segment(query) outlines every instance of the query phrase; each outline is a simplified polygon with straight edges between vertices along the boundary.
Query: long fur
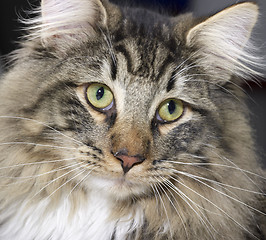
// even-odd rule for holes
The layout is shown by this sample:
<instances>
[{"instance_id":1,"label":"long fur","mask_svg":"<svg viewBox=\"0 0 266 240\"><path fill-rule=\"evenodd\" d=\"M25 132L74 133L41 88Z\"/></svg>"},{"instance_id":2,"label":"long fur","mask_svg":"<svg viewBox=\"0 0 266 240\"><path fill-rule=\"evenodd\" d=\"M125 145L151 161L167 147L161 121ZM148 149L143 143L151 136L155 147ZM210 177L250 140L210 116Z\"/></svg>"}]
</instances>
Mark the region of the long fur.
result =
<instances>
[{"instance_id":1,"label":"long fur","mask_svg":"<svg viewBox=\"0 0 266 240\"><path fill-rule=\"evenodd\" d=\"M252 66L259 66L260 58L255 56L249 42L252 29L257 19L259 9L252 3L244 3L233 6L203 21L188 15L169 17L139 8L121 7L112 4L105 0L43 0L38 20L30 20L29 34L15 54L14 63L0 81L0 239L6 240L113 239L142 239L201 239L265 239L265 172L260 165L243 92L241 88L242 78L257 73ZM95 83L106 85L112 93L113 101L109 108L99 109L88 100L87 89ZM174 121L163 121L158 114L162 104L173 99L177 99L183 103L174 107L180 107L182 114ZM126 171L118 154L137 162Z\"/></svg>"},{"instance_id":2,"label":"long fur","mask_svg":"<svg viewBox=\"0 0 266 240\"><path fill-rule=\"evenodd\" d=\"M229 8L208 19L189 31L187 38L187 44L191 46L199 44L200 48L198 55L200 58L199 62L215 75L219 73L221 81L227 79L232 74L244 78L248 78L252 76L262 76L259 70L264 67L264 63L263 58L259 55L256 47L252 43L250 38L251 32L258 18L258 6L253 3L243 3L233 8Z\"/></svg>"}]
</instances>

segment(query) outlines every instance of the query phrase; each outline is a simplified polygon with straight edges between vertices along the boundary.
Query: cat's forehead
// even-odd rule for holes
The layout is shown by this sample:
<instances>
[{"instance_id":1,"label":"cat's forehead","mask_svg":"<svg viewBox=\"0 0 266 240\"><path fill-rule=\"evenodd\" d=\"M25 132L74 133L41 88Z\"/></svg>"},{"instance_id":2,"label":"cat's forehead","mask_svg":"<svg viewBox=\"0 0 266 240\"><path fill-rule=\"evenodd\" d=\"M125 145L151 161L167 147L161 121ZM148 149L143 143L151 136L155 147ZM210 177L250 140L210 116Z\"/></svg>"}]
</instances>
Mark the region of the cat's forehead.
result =
<instances>
[{"instance_id":1,"label":"cat's forehead","mask_svg":"<svg viewBox=\"0 0 266 240\"><path fill-rule=\"evenodd\" d=\"M166 78L170 78L169 73L174 71L175 66L177 61L174 56L164 45L157 42L144 39L141 40L142 44L135 39L126 40L122 43L115 44L114 48L117 60L117 68L118 72L125 71L129 77L130 75L133 82L135 79L142 82L143 84L147 84L152 85L161 81L165 79L166 74Z\"/></svg>"},{"instance_id":2,"label":"cat's forehead","mask_svg":"<svg viewBox=\"0 0 266 240\"><path fill-rule=\"evenodd\" d=\"M120 65L126 65L125 69L129 74L137 76L143 79L147 79L150 82L157 82L161 80L164 75L170 72L173 72L176 66L182 61L184 48L182 40L178 38L176 34L173 34L174 29L171 22L171 18L152 12L141 9L132 9L128 10L124 10L124 15L120 20L117 27L114 29L110 29L110 35L104 37L109 39L109 48L113 48L109 52L113 51L118 61L125 63Z\"/></svg>"},{"instance_id":3,"label":"cat's forehead","mask_svg":"<svg viewBox=\"0 0 266 240\"><path fill-rule=\"evenodd\" d=\"M180 74L178 74L179 71L184 70L185 66L178 68L181 62L184 62L183 58L179 55L177 57L162 44L158 44L155 40L154 42L147 40L150 44L145 48L133 39L128 39L113 45L114 50L113 52L114 56L104 60L101 64L101 77L103 82L111 88L113 85L122 87L128 94L133 93L136 95L140 95L146 92L146 98L150 95L157 95L158 92L165 93L169 92L177 86L180 88L183 83L185 78ZM144 38L142 42L146 42Z\"/></svg>"}]
</instances>

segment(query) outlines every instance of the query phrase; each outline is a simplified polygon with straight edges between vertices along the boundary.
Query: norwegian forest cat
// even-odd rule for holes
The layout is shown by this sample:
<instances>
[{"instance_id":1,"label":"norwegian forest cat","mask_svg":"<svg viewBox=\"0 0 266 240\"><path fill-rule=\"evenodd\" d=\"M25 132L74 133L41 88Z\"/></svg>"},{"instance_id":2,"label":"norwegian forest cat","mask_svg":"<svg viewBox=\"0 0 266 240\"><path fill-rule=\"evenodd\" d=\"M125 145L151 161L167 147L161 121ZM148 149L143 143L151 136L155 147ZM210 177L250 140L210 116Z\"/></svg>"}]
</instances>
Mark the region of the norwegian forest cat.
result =
<instances>
[{"instance_id":1,"label":"norwegian forest cat","mask_svg":"<svg viewBox=\"0 0 266 240\"><path fill-rule=\"evenodd\" d=\"M256 68L261 64L261 59L255 56L249 37L258 17L258 6L248 2L235 5L207 19L195 19L189 14L171 17L139 8L119 7L105 0L42 0L39 17L28 22L28 35L22 40L20 49L14 52L9 69L2 77L0 87L0 240L59 240L158 239L265 239L265 172L259 165L249 120L249 112L244 102L245 96L241 86L245 79L257 74Z\"/></svg>"}]
</instances>

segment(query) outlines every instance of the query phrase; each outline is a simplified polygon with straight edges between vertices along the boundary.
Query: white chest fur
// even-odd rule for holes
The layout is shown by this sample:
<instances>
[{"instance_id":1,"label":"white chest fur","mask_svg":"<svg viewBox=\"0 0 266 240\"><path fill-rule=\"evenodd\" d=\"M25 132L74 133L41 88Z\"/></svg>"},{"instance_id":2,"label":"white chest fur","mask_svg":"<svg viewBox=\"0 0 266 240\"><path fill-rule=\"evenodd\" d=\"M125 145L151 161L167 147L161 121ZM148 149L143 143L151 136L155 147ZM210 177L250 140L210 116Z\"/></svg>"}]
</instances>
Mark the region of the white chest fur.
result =
<instances>
[{"instance_id":1,"label":"white chest fur","mask_svg":"<svg viewBox=\"0 0 266 240\"><path fill-rule=\"evenodd\" d=\"M132 231L137 227L141 225L143 221L141 211L133 216L129 216L113 221L108 219L111 211L108 199L96 194L89 199L87 204L83 205L77 209L73 210L70 202L69 199L63 200L59 207L52 211L47 208L48 201L44 200L26 211L22 209L22 206L18 207L13 206L13 208L5 211L5 216L0 216L0 220L6 218L4 225L1 229L0 236L0 240L83 240L110 240L115 231L115 239L125 239L126 234ZM74 214L70 214L72 210Z\"/></svg>"}]
</instances>

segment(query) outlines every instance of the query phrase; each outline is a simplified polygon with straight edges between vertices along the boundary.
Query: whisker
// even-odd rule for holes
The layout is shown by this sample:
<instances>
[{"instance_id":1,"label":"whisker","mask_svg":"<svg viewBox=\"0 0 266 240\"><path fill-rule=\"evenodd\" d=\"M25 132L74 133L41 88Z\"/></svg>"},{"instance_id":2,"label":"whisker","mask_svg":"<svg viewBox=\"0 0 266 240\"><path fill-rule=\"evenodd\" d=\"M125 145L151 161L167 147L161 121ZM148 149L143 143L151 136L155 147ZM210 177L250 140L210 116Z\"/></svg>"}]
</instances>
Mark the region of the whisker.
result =
<instances>
[{"instance_id":1,"label":"whisker","mask_svg":"<svg viewBox=\"0 0 266 240\"><path fill-rule=\"evenodd\" d=\"M229 94L233 97L242 105L243 105L243 101L237 97L234 93L229 90L221 85L217 84L218 83L213 83L209 81L206 80L192 79L187 80L190 82L209 82L207 83L212 84L218 87Z\"/></svg>"},{"instance_id":2,"label":"whisker","mask_svg":"<svg viewBox=\"0 0 266 240\"><path fill-rule=\"evenodd\" d=\"M76 171L78 169L83 167L84 166L79 166L81 167L78 167L67 172L52 180L47 184L44 186L29 199L29 202L40 193L46 188L53 183L67 175L74 171ZM82 163L78 163L75 165L79 165ZM73 167L72 165L71 167Z\"/></svg>"},{"instance_id":3,"label":"whisker","mask_svg":"<svg viewBox=\"0 0 266 240\"><path fill-rule=\"evenodd\" d=\"M177 209L175 205L171 199L168 195L166 191L162 188L161 188L164 193L168 199L173 208L174 208L180 219L185 231L186 237L188 240L188 234L187 229L185 225L184 221L180 213ZM173 200L174 198L177 205L178 203L173 194L168 188L166 188L173 198ZM168 180L167 179L161 176L159 177L163 180L162 181ZM165 182L162 183L165 185ZM166 187L168 186L166 183Z\"/></svg>"},{"instance_id":4,"label":"whisker","mask_svg":"<svg viewBox=\"0 0 266 240\"><path fill-rule=\"evenodd\" d=\"M184 193L179 189L171 182L167 179L164 180L166 181L168 186L186 203L193 212L197 215L199 219L205 227L210 236L214 239L216 238L213 235L211 230L209 229L208 224L209 224L214 231L217 232L213 226L212 225L207 218L199 208L206 211L206 209L205 209L198 204L196 203ZM196 207L199 212L197 212L194 208L189 202L190 202ZM201 215L199 213L200 211ZM204 217L205 219L205 220L203 219ZM206 220L207 222L204 221Z\"/></svg>"},{"instance_id":5,"label":"whisker","mask_svg":"<svg viewBox=\"0 0 266 240\"><path fill-rule=\"evenodd\" d=\"M93 168L79 181L71 190L67 196L66 199L67 200L75 189L90 175L92 171L96 169L97 168L99 167L95 167ZM85 169L84 172L86 171Z\"/></svg>"},{"instance_id":6,"label":"whisker","mask_svg":"<svg viewBox=\"0 0 266 240\"><path fill-rule=\"evenodd\" d=\"M41 144L34 143L28 142L3 142L5 143L0 143L0 146L9 145L30 145L43 147L47 147L51 148L62 149L75 150L77 149L73 147L69 148L71 147L65 147L53 145Z\"/></svg>"},{"instance_id":7,"label":"whisker","mask_svg":"<svg viewBox=\"0 0 266 240\"><path fill-rule=\"evenodd\" d=\"M64 186L70 182L74 179L76 178L85 172L86 171L85 169L81 171L77 174L71 178L66 181L56 189L48 196L47 195L47 199L48 199L60 189ZM74 170L78 170L77 169L82 167L83 166L79 167L76 169Z\"/></svg>"},{"instance_id":8,"label":"whisker","mask_svg":"<svg viewBox=\"0 0 266 240\"><path fill-rule=\"evenodd\" d=\"M249 174L266 180L266 177L261 176L253 172L243 169L240 168L236 166L232 166L220 164L214 163L199 163L187 162L183 162L168 160L163 159L162 161L170 163L183 165L198 166L209 166L222 167L237 170L241 171L241 172Z\"/></svg>"},{"instance_id":9,"label":"whisker","mask_svg":"<svg viewBox=\"0 0 266 240\"><path fill-rule=\"evenodd\" d=\"M155 197L156 203L157 208L156 206L157 214L158 212L159 206L159 202L157 197L157 193L154 188L156 187L155 184L151 184L151 187L153 191Z\"/></svg>"},{"instance_id":10,"label":"whisker","mask_svg":"<svg viewBox=\"0 0 266 240\"><path fill-rule=\"evenodd\" d=\"M224 161L224 160L228 162L233 165L237 169L243 173L243 175L247 177L247 179L249 179L254 185L255 186L262 192L265 194L263 190L247 175L247 173L263 179L266 180L266 178L259 175L243 169L238 166L232 161L224 156L222 156L216 152L212 150L210 150L210 148L215 149L215 147L209 144L203 144L208 147L210 151L220 158L220 159Z\"/></svg>"},{"instance_id":11,"label":"whisker","mask_svg":"<svg viewBox=\"0 0 266 240\"><path fill-rule=\"evenodd\" d=\"M174 77L178 77L177 76L182 74L183 72L188 70L192 68L197 64L193 63L190 63L187 68L184 68L185 63L187 63L190 59L196 55L197 54L192 53L194 54L192 54L177 66L175 67L174 71L177 71L180 67L181 69L181 71L177 72L174 76Z\"/></svg>"},{"instance_id":12,"label":"whisker","mask_svg":"<svg viewBox=\"0 0 266 240\"><path fill-rule=\"evenodd\" d=\"M66 135L52 127L47 124L43 122L39 121L29 118L23 117L7 116L0 116L0 118L4 118L17 119L23 120L30 121L37 123L46 127L63 136L79 144L83 145L83 143L77 140Z\"/></svg>"},{"instance_id":13,"label":"whisker","mask_svg":"<svg viewBox=\"0 0 266 240\"><path fill-rule=\"evenodd\" d=\"M117 61L116 57L114 53L114 50L110 36L110 34L108 30L107 29L107 34L105 34L101 27L98 27L103 35L106 43L107 43L108 48L113 62L116 67Z\"/></svg>"},{"instance_id":14,"label":"whisker","mask_svg":"<svg viewBox=\"0 0 266 240\"><path fill-rule=\"evenodd\" d=\"M221 86L221 85L214 82L212 82L206 79L195 79L192 77L206 77L210 76L207 74L201 73L198 73L194 74L190 74L185 76L189 79L186 81L190 82L191 81L208 82L208 83L216 86L220 88ZM244 88L232 81L228 81L237 88L239 89L246 94L247 94L246 90ZM248 84L245 79L244 81L247 83L247 86Z\"/></svg>"},{"instance_id":15,"label":"whisker","mask_svg":"<svg viewBox=\"0 0 266 240\"><path fill-rule=\"evenodd\" d=\"M171 237L172 238L173 238L173 234L172 232L170 220L168 215L167 210L164 203L162 198L157 188L159 185L155 186L157 185L154 186L156 191L158 194L158 196L162 205L167 219L169 226L169 230Z\"/></svg>"},{"instance_id":16,"label":"whisker","mask_svg":"<svg viewBox=\"0 0 266 240\"><path fill-rule=\"evenodd\" d=\"M264 213L241 201L223 192L219 190L214 188L208 184L205 183L198 179L200 178L201 178L201 177L191 174L176 170L173 171L176 172L176 173L184 175L200 183L217 192L237 202L257 212L261 214L266 216L266 213Z\"/></svg>"},{"instance_id":17,"label":"whisker","mask_svg":"<svg viewBox=\"0 0 266 240\"><path fill-rule=\"evenodd\" d=\"M254 191L243 188L238 187L231 185L226 184L210 179L194 175L193 176L202 180L210 182L222 187L226 187L231 188L242 191L255 194L260 195L266 196L266 194L259 192Z\"/></svg>"},{"instance_id":18,"label":"whisker","mask_svg":"<svg viewBox=\"0 0 266 240\"><path fill-rule=\"evenodd\" d=\"M43 176L49 174L63 170L73 167L81 163L75 163L73 164L68 165L64 166L61 166L57 168L47 172L41 174L33 175L25 177L19 177L5 176L1 176L1 178L16 179L26 179L31 180L31 179Z\"/></svg>"},{"instance_id":19,"label":"whisker","mask_svg":"<svg viewBox=\"0 0 266 240\"><path fill-rule=\"evenodd\" d=\"M200 212L201 213L203 212L199 210L201 209L206 212L208 212L215 215L220 216L222 215L215 212L213 212L203 207L196 203L197 202L192 201L192 202L197 208ZM182 190L180 190L171 182L167 179L165 179L167 185L173 190L175 189L180 191ZM172 175L170 178L173 179L174 179ZM218 232L215 230L214 228L215 232Z\"/></svg>"},{"instance_id":20,"label":"whisker","mask_svg":"<svg viewBox=\"0 0 266 240\"><path fill-rule=\"evenodd\" d=\"M220 207L215 204L207 198L200 194L198 192L184 184L180 181L172 177L170 178L172 179L188 189L202 198L208 202L222 212L226 216L236 224L242 229L248 233L255 238L259 240L257 237L246 228L237 221L230 215L224 210Z\"/></svg>"},{"instance_id":21,"label":"whisker","mask_svg":"<svg viewBox=\"0 0 266 240\"><path fill-rule=\"evenodd\" d=\"M76 157L74 158L69 158L54 160L47 160L43 161L35 162L20 164L13 165L9 166L1 167L0 170L14 168L27 166L36 165L51 163L55 163L59 162L68 161L72 160L77 159Z\"/></svg>"}]
</instances>

